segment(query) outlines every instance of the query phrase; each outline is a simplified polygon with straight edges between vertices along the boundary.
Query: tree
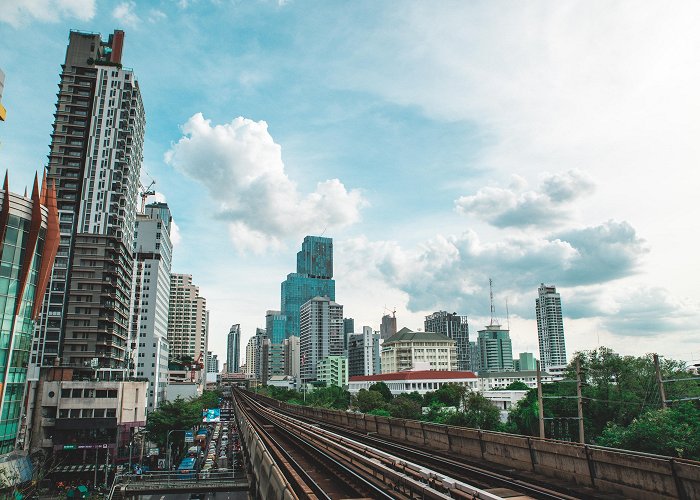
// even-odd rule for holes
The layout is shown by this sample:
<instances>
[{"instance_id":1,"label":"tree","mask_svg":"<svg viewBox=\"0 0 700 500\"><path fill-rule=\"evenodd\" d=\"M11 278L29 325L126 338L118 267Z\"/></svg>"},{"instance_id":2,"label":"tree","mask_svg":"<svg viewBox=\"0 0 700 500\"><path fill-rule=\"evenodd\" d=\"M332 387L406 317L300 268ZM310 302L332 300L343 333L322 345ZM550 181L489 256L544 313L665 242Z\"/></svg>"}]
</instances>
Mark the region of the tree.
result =
<instances>
[{"instance_id":1,"label":"tree","mask_svg":"<svg viewBox=\"0 0 700 500\"><path fill-rule=\"evenodd\" d=\"M626 427L612 423L605 428L600 437L596 440L596 444L612 447L696 460L700 460L700 410L691 403L682 403L670 408L648 411L636 419Z\"/></svg>"},{"instance_id":2,"label":"tree","mask_svg":"<svg viewBox=\"0 0 700 500\"><path fill-rule=\"evenodd\" d=\"M521 381L514 381L506 387L505 388L504 390L530 390L530 389L527 384Z\"/></svg>"},{"instance_id":3,"label":"tree","mask_svg":"<svg viewBox=\"0 0 700 500\"><path fill-rule=\"evenodd\" d=\"M391 416L396 418L411 419L416 420L420 419L422 413L421 408L421 404L408 395L400 395L393 399L388 405L388 410Z\"/></svg>"},{"instance_id":4,"label":"tree","mask_svg":"<svg viewBox=\"0 0 700 500\"><path fill-rule=\"evenodd\" d=\"M355 404L361 412L366 413L372 410L381 409L386 409L386 402L381 393L377 391L361 389L355 397Z\"/></svg>"},{"instance_id":5,"label":"tree","mask_svg":"<svg viewBox=\"0 0 700 500\"><path fill-rule=\"evenodd\" d=\"M146 430L150 439L161 447L165 447L169 431L176 429L189 429L202 421L201 408L198 404L178 398L173 401L166 401L162 402L157 410L149 414L146 426ZM172 433L169 442L175 444L179 450L184 443L184 438L183 433Z\"/></svg>"},{"instance_id":6,"label":"tree","mask_svg":"<svg viewBox=\"0 0 700 500\"><path fill-rule=\"evenodd\" d=\"M464 411L455 413L448 416L445 423L451 425L458 425L473 428L487 430L497 430L500 426L500 412L492 402L479 393L475 392L469 392L465 398Z\"/></svg>"},{"instance_id":7,"label":"tree","mask_svg":"<svg viewBox=\"0 0 700 500\"><path fill-rule=\"evenodd\" d=\"M338 386L333 385L331 386L316 389L307 396L307 399L310 405L320 407L332 409L340 409L344 410L348 408L351 400L350 393Z\"/></svg>"},{"instance_id":8,"label":"tree","mask_svg":"<svg viewBox=\"0 0 700 500\"><path fill-rule=\"evenodd\" d=\"M462 407L463 399L467 391L466 387L452 383L444 385L435 391L425 393L423 406L429 406L434 402L439 402L446 406L452 406L458 408Z\"/></svg>"},{"instance_id":9,"label":"tree","mask_svg":"<svg viewBox=\"0 0 700 500\"><path fill-rule=\"evenodd\" d=\"M390 402L393 397L392 393L386 383L380 381L373 384L369 387L369 391L375 391L379 392L382 396L385 402Z\"/></svg>"}]
</instances>

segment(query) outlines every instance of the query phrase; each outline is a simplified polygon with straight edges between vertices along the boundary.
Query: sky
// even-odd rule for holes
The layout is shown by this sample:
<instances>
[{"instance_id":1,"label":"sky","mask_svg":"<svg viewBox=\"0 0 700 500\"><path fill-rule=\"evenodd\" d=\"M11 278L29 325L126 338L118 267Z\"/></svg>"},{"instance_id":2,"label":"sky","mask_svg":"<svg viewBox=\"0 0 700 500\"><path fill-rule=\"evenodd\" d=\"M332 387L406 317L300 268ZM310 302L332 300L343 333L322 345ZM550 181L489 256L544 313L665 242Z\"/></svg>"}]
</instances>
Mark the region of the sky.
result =
<instances>
[{"instance_id":1,"label":"sky","mask_svg":"<svg viewBox=\"0 0 700 500\"><path fill-rule=\"evenodd\" d=\"M0 166L9 170L11 190L20 192L46 164L58 81L70 29L111 34L115 28L126 31L123 64L134 69L141 88L147 119L142 183L154 181L159 198L168 202L176 224L173 272L192 274L210 310L210 349L225 361L226 335L231 324L241 323L243 343L265 322L265 311L280 308L280 283L295 269L296 255L306 234L333 237L337 301L357 326L379 327L382 315L395 310L399 327L422 328L424 316L440 309L468 315L471 338L490 321L489 281L492 277L496 318L510 327L514 352L538 352L535 304L539 283L554 284L561 293L567 353L606 346L629 356L655 352L671 358L700 363L700 272L697 195L700 184L700 65L699 3L695 2L584 1L530 2L513 1L453 2L198 0L3 0L0 21L0 67L6 74L3 102L9 114L0 127Z\"/></svg>"}]
</instances>

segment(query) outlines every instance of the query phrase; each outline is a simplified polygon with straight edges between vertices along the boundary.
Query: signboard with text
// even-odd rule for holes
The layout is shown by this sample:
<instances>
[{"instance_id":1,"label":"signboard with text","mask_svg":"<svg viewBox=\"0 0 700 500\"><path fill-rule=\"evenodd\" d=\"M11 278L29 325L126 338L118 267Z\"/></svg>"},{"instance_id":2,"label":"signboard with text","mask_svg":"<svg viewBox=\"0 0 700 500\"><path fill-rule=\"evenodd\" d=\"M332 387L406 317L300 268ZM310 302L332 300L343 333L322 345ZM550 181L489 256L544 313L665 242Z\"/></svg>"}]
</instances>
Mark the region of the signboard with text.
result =
<instances>
[{"instance_id":1,"label":"signboard with text","mask_svg":"<svg viewBox=\"0 0 700 500\"><path fill-rule=\"evenodd\" d=\"M221 418L220 409L218 408L210 408L208 409L203 409L202 415L204 423L211 422L220 422Z\"/></svg>"},{"instance_id":2,"label":"signboard with text","mask_svg":"<svg viewBox=\"0 0 700 500\"><path fill-rule=\"evenodd\" d=\"M185 443L192 443L194 440L194 436L192 431L186 431L185 434L185 440L184 438Z\"/></svg>"}]
</instances>

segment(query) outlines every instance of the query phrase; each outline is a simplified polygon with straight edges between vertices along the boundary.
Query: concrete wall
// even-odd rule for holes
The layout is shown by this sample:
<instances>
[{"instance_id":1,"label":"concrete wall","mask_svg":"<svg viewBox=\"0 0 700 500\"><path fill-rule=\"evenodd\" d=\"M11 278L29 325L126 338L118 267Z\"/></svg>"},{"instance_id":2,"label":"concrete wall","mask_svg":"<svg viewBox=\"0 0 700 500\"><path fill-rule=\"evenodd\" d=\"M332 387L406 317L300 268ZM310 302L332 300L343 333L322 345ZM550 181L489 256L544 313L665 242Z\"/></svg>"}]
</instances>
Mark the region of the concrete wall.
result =
<instances>
[{"instance_id":1,"label":"concrete wall","mask_svg":"<svg viewBox=\"0 0 700 500\"><path fill-rule=\"evenodd\" d=\"M343 426L366 433L371 433L400 442L409 442L423 449L448 453L453 457L497 463L525 472L535 472L547 477L556 478L603 491L621 494L629 498L648 500L680 498L685 499L700 498L700 462L559 441L422 422L293 405L258 396L274 405L302 416Z\"/></svg>"}]
</instances>

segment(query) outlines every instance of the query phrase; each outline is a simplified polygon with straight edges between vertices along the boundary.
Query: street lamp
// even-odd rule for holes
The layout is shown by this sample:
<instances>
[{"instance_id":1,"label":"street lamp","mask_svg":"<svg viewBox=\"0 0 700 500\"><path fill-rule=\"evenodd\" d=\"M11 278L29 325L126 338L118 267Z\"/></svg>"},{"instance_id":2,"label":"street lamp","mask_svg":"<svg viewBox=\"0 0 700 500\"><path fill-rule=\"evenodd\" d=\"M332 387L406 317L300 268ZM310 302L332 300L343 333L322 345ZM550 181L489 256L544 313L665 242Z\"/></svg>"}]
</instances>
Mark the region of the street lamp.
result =
<instances>
[{"instance_id":1,"label":"street lamp","mask_svg":"<svg viewBox=\"0 0 700 500\"><path fill-rule=\"evenodd\" d=\"M167 470L170 471L171 465L171 461L170 459L171 455L171 451L169 445L169 438L171 433L176 432L189 432L192 430L190 429L175 429L168 431L166 438L166 458Z\"/></svg>"}]
</instances>

